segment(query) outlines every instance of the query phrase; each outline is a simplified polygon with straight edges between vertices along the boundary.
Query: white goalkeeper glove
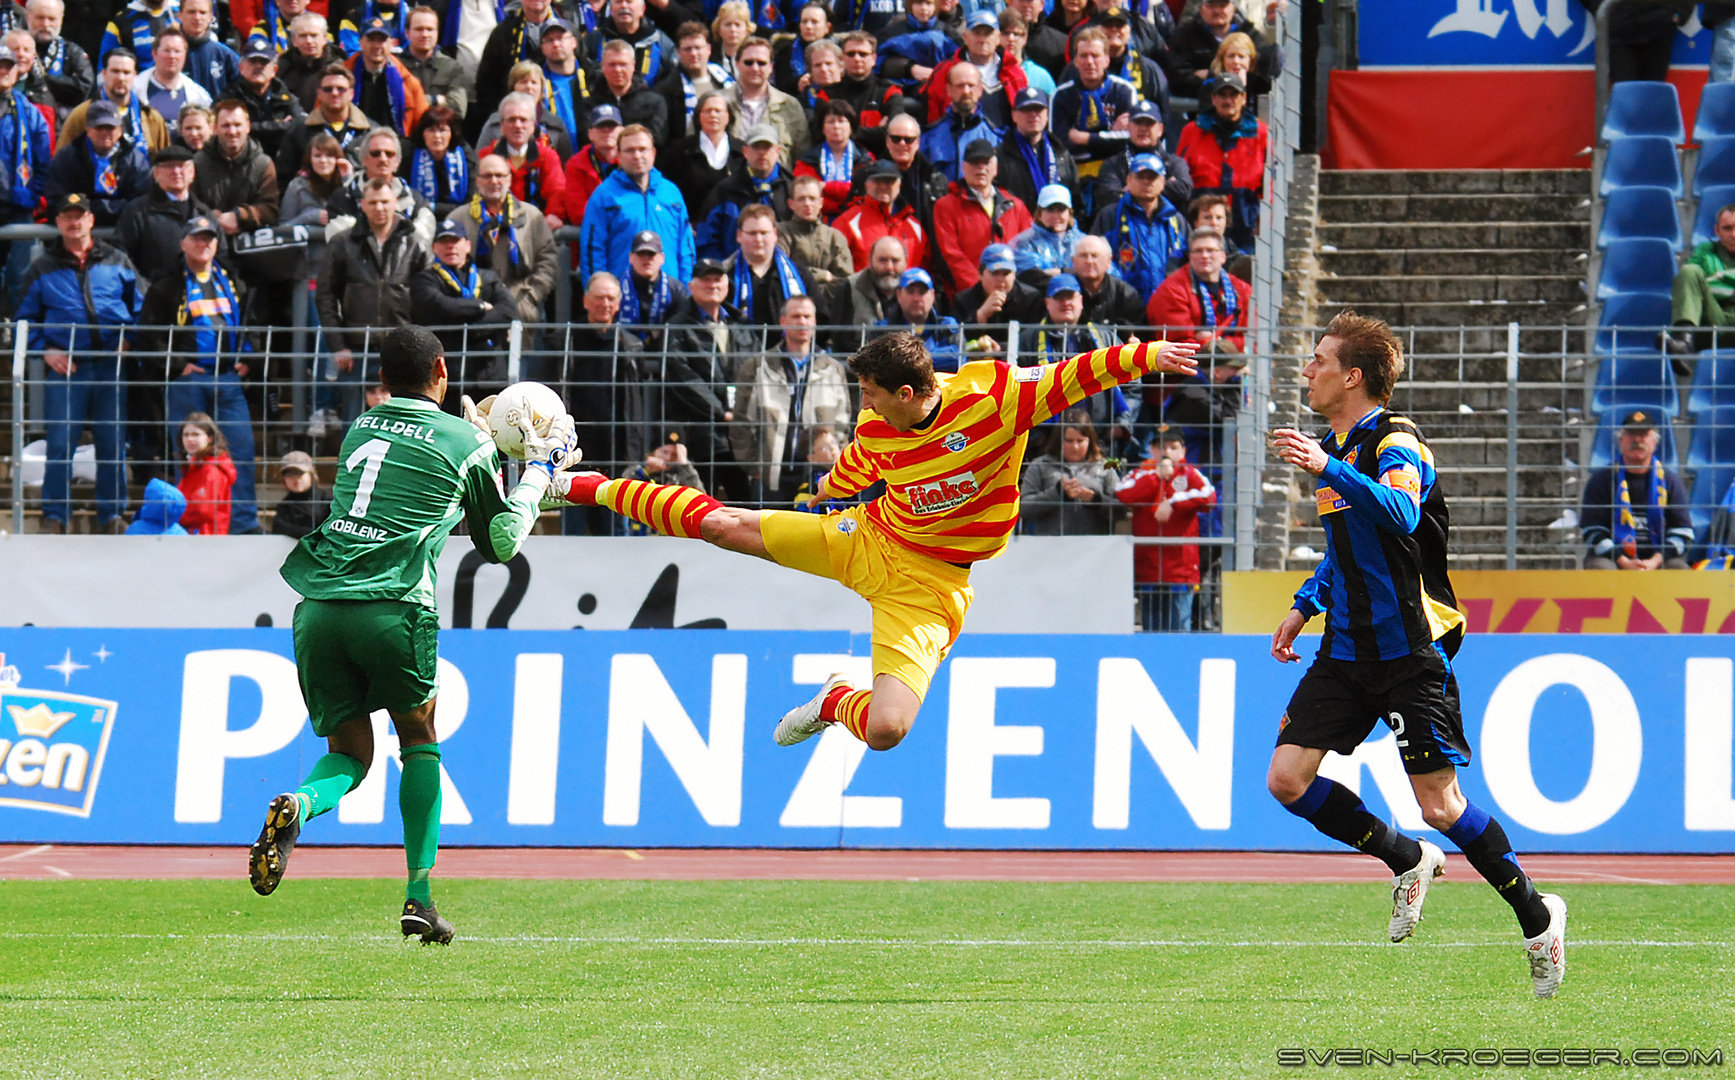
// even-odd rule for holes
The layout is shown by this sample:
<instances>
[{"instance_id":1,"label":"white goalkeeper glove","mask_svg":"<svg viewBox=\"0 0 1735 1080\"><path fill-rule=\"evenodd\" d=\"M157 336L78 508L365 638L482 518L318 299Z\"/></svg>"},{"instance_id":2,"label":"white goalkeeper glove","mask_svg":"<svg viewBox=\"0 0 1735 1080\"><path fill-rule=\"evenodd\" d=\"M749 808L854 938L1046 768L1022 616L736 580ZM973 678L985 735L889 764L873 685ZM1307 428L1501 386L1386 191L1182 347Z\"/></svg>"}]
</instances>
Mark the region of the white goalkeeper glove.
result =
<instances>
[{"instance_id":1,"label":"white goalkeeper glove","mask_svg":"<svg viewBox=\"0 0 1735 1080\"><path fill-rule=\"evenodd\" d=\"M485 398L479 403L475 402L467 395L462 395L460 399L461 413L463 418L492 440L493 433L489 418L489 413L497 395L491 395Z\"/></svg>"},{"instance_id":2,"label":"white goalkeeper glove","mask_svg":"<svg viewBox=\"0 0 1735 1080\"><path fill-rule=\"evenodd\" d=\"M526 417L517 420L525 448L526 476L538 471L545 474L551 486L555 475L576 466L582 460L582 453L577 445L575 425L569 414L563 414L551 420L547 436L539 434Z\"/></svg>"}]
</instances>

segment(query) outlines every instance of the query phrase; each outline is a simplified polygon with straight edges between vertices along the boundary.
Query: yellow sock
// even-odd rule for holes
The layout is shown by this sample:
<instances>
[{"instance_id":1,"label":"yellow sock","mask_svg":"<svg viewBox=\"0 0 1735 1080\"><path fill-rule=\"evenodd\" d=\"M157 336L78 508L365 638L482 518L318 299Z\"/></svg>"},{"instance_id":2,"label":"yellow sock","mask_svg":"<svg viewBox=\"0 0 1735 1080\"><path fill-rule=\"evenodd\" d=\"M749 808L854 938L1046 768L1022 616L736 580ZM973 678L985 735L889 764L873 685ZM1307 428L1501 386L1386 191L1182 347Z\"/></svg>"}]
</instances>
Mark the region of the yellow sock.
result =
<instances>
[{"instance_id":1,"label":"yellow sock","mask_svg":"<svg viewBox=\"0 0 1735 1080\"><path fill-rule=\"evenodd\" d=\"M600 485L596 492L597 503L666 535L688 538L700 538L700 523L707 514L723 506L721 502L699 490L679 485L662 485L630 479L615 479Z\"/></svg>"},{"instance_id":2,"label":"yellow sock","mask_svg":"<svg viewBox=\"0 0 1735 1080\"><path fill-rule=\"evenodd\" d=\"M872 694L871 689L850 689L841 687L829 697L822 710L822 717L838 722L857 739L866 742L866 728Z\"/></svg>"}]
</instances>

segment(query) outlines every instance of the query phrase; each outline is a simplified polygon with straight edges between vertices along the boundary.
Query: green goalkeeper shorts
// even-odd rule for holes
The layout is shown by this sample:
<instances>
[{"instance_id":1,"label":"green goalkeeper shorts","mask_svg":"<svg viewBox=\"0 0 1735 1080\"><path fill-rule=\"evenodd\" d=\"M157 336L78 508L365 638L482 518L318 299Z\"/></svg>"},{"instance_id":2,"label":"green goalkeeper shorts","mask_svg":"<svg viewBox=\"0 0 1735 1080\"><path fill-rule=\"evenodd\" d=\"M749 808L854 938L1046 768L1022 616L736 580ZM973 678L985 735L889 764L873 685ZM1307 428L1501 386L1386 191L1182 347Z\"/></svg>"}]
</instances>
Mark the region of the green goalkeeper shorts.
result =
<instances>
[{"instance_id":1,"label":"green goalkeeper shorts","mask_svg":"<svg viewBox=\"0 0 1735 1080\"><path fill-rule=\"evenodd\" d=\"M342 723L382 709L401 714L412 710L436 696L438 613L421 605L400 601L354 601L302 599L293 615L293 643L299 683L315 735L328 738Z\"/></svg>"}]
</instances>

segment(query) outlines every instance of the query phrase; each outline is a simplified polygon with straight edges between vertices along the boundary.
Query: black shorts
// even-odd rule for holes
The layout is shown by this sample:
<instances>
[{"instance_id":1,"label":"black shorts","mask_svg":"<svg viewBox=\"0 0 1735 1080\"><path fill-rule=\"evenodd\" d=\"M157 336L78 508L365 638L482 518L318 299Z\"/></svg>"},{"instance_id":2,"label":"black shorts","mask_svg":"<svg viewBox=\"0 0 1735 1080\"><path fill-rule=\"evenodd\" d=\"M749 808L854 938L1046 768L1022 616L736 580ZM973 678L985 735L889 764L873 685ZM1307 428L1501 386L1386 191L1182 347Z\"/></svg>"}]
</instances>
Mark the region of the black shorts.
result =
<instances>
[{"instance_id":1,"label":"black shorts","mask_svg":"<svg viewBox=\"0 0 1735 1080\"><path fill-rule=\"evenodd\" d=\"M1296 688L1281 723L1277 743L1330 750L1349 756L1382 720L1393 730L1406 773L1421 774L1468 764L1471 756L1463 728L1457 683L1446 656L1434 645L1426 646L1408 657L1387 661L1347 661L1319 655Z\"/></svg>"}]
</instances>

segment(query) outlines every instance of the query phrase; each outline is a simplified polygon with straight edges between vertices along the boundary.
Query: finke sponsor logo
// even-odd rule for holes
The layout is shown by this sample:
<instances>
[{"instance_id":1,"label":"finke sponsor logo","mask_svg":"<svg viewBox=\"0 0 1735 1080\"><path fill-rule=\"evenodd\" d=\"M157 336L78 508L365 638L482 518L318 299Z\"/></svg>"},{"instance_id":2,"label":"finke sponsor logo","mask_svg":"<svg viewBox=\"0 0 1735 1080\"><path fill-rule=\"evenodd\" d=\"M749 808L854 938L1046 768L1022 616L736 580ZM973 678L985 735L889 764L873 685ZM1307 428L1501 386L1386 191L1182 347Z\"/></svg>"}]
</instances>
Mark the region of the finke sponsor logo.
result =
<instances>
[{"instance_id":1,"label":"finke sponsor logo","mask_svg":"<svg viewBox=\"0 0 1735 1080\"><path fill-rule=\"evenodd\" d=\"M89 817L96 791L118 702L59 692L19 689L21 677L17 667L5 664L4 654L0 654L0 805Z\"/></svg>"},{"instance_id":2,"label":"finke sponsor logo","mask_svg":"<svg viewBox=\"0 0 1735 1080\"><path fill-rule=\"evenodd\" d=\"M912 510L916 515L926 515L944 512L962 505L980 490L974 473L965 472L923 484L911 485L907 490Z\"/></svg>"}]
</instances>

